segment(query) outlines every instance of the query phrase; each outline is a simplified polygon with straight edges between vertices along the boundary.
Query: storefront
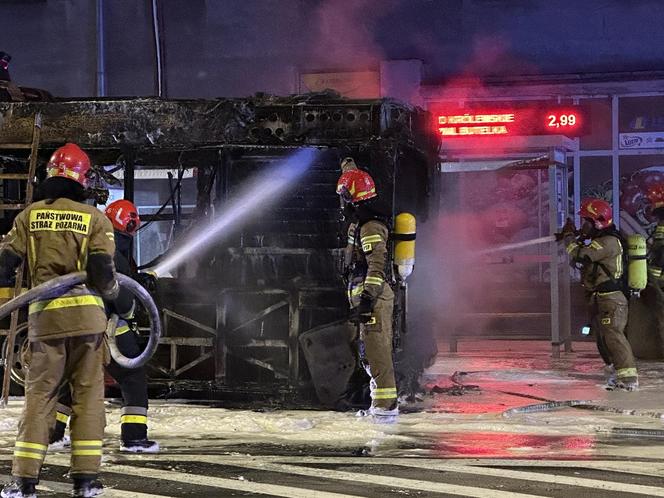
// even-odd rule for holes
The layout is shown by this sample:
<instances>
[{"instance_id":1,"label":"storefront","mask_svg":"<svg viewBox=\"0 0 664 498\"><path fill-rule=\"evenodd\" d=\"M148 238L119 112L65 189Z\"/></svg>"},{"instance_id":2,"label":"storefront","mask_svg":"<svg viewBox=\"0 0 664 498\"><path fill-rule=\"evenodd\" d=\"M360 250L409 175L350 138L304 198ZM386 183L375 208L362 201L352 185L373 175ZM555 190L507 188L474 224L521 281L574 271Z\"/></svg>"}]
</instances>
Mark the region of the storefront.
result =
<instances>
[{"instance_id":1,"label":"storefront","mask_svg":"<svg viewBox=\"0 0 664 498\"><path fill-rule=\"evenodd\" d=\"M460 280L472 281L467 290L456 289L453 310L459 310L467 303L467 310L456 315L449 337L469 337L551 338L555 355L566 334L559 330L554 315L567 313L568 290L557 291L558 267L566 279L565 256L557 258L549 243L530 246L528 242L557 231L564 224L563 212L577 213L582 199L590 196L603 198L613 205L616 224L627 233L639 232L647 234L653 227L646 209L646 193L649 186L664 181L664 80L620 81L608 80L589 82L529 83L502 82L481 86L473 82L444 87L423 87L422 91L440 140L440 172L453 171L453 175L440 175L440 210L444 235L467 241L452 254L500 245L516 245L519 249L490 255L474 267L464 267ZM533 148L534 143L557 142L563 150L561 182L567 177L566 189L549 183L550 171L536 166L514 167L517 161L528 163L546 150ZM572 337L578 338L587 318L580 289L572 285L571 315L561 316L560 326L565 330L570 320ZM561 216L552 216L550 199L557 192L565 192L568 206L555 209ZM507 162L492 164L491 157ZM474 155L479 143L482 155ZM464 228L458 230L460 218Z\"/></svg>"},{"instance_id":2,"label":"storefront","mask_svg":"<svg viewBox=\"0 0 664 498\"><path fill-rule=\"evenodd\" d=\"M616 224L627 230L640 227L649 230L652 221L645 212L645 193L649 185L664 182L664 79L656 79L663 75L654 74L637 80L621 74L609 75L599 77L566 76L551 82L533 80L519 84L518 80L496 80L481 86L475 81L442 87L426 86L421 88L427 107L438 118L440 109L479 109L493 111L487 114L508 113L518 109L534 110L539 120L528 127L517 128L514 134L530 136L555 133L567 136L576 142L576 150L569 152L571 208L577 213L581 198L591 196L600 197L612 203ZM492 134L497 135L504 131L498 122ZM440 131L443 151L446 135L449 130ZM480 135L489 138L485 130L477 130Z\"/></svg>"}]
</instances>

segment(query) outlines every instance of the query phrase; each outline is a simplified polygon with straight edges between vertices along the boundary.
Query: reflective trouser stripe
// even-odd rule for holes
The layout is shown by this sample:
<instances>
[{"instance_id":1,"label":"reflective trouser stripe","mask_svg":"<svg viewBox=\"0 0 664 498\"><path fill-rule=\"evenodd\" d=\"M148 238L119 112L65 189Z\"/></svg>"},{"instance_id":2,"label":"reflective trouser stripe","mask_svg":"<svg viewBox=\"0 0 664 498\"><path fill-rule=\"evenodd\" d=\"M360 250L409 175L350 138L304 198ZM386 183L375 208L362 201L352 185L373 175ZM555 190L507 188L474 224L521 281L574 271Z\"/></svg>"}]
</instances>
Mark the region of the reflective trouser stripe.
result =
<instances>
[{"instance_id":1,"label":"reflective trouser stripe","mask_svg":"<svg viewBox=\"0 0 664 498\"><path fill-rule=\"evenodd\" d=\"M69 420L69 415L60 412L56 412L56 420L63 423L67 424Z\"/></svg>"},{"instance_id":2,"label":"reflective trouser stripe","mask_svg":"<svg viewBox=\"0 0 664 498\"><path fill-rule=\"evenodd\" d=\"M19 448L24 448L38 450L46 451L47 449L47 445L36 443L24 442L20 441L16 441L15 443L15 447Z\"/></svg>"},{"instance_id":3,"label":"reflective trouser stripe","mask_svg":"<svg viewBox=\"0 0 664 498\"><path fill-rule=\"evenodd\" d=\"M101 297L92 295L83 295L79 296L63 297L50 300L33 302L29 306L29 314L32 314L55 309L83 306L94 305L104 308L104 304Z\"/></svg>"},{"instance_id":4,"label":"reflective trouser stripe","mask_svg":"<svg viewBox=\"0 0 664 498\"><path fill-rule=\"evenodd\" d=\"M124 423L129 423L142 424L147 425L147 416L139 415L122 415L121 418L121 423L126 424Z\"/></svg>"},{"instance_id":5,"label":"reflective trouser stripe","mask_svg":"<svg viewBox=\"0 0 664 498\"><path fill-rule=\"evenodd\" d=\"M29 453L25 451L14 450L14 456L33 459L42 460L44 459L46 453Z\"/></svg>"},{"instance_id":6,"label":"reflective trouser stripe","mask_svg":"<svg viewBox=\"0 0 664 498\"><path fill-rule=\"evenodd\" d=\"M100 448L98 449L91 450L73 449L71 453L74 456L101 456L102 454L102 449Z\"/></svg>"},{"instance_id":7,"label":"reflective trouser stripe","mask_svg":"<svg viewBox=\"0 0 664 498\"><path fill-rule=\"evenodd\" d=\"M46 454L47 449L47 445L36 443L24 442L20 441L16 441L15 444L14 455L18 457L41 460L43 460Z\"/></svg>"},{"instance_id":8,"label":"reflective trouser stripe","mask_svg":"<svg viewBox=\"0 0 664 498\"><path fill-rule=\"evenodd\" d=\"M71 445L72 443L72 447L94 447L98 446L101 447L103 442L101 441L103 440L72 440Z\"/></svg>"},{"instance_id":9,"label":"reflective trouser stripe","mask_svg":"<svg viewBox=\"0 0 664 498\"><path fill-rule=\"evenodd\" d=\"M397 392L396 387L392 388L384 388L376 389L372 391L371 395L373 399L391 399L397 397Z\"/></svg>"},{"instance_id":10,"label":"reflective trouser stripe","mask_svg":"<svg viewBox=\"0 0 664 498\"><path fill-rule=\"evenodd\" d=\"M71 454L75 456L102 456L102 440L72 440L71 444L72 448Z\"/></svg>"},{"instance_id":11,"label":"reflective trouser stripe","mask_svg":"<svg viewBox=\"0 0 664 498\"><path fill-rule=\"evenodd\" d=\"M636 377L638 376L637 369L635 368L623 368L621 369L617 369L616 372L616 378Z\"/></svg>"}]
</instances>

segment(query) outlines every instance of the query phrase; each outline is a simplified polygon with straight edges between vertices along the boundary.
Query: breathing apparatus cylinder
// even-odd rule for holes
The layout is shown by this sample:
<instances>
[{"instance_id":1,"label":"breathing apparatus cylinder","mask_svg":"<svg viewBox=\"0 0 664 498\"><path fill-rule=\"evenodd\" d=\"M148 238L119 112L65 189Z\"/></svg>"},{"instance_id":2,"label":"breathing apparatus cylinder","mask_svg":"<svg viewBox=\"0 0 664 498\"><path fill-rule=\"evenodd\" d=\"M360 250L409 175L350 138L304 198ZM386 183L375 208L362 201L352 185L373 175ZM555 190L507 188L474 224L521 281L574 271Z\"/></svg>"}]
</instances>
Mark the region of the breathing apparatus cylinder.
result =
<instances>
[{"instance_id":1,"label":"breathing apparatus cylinder","mask_svg":"<svg viewBox=\"0 0 664 498\"><path fill-rule=\"evenodd\" d=\"M411 213L399 213L395 219L395 227L393 236L395 240L394 255L394 264L397 268L398 274L401 280L405 281L412 272L415 264L416 219Z\"/></svg>"},{"instance_id":2,"label":"breathing apparatus cylinder","mask_svg":"<svg viewBox=\"0 0 664 498\"><path fill-rule=\"evenodd\" d=\"M639 234L633 234L628 236L627 241L627 256L628 264L627 273L629 290L637 292L646 288L648 275L647 270L647 248L645 238Z\"/></svg>"}]
</instances>

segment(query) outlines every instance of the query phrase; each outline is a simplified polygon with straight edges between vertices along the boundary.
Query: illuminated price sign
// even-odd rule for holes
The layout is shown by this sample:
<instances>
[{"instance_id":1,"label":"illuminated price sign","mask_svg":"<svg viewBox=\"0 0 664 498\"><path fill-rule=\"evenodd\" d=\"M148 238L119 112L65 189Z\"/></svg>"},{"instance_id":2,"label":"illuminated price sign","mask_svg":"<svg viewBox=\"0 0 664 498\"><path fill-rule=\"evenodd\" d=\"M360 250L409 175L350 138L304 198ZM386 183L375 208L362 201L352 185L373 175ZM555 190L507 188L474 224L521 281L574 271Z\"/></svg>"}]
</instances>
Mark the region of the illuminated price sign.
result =
<instances>
[{"instance_id":1,"label":"illuminated price sign","mask_svg":"<svg viewBox=\"0 0 664 498\"><path fill-rule=\"evenodd\" d=\"M581 106L570 107L519 107L487 110L474 108L454 109L439 109L434 111L437 120L436 124L439 134L444 138L475 136L541 135L552 134L557 134L575 137L588 134L590 122L589 108Z\"/></svg>"}]
</instances>

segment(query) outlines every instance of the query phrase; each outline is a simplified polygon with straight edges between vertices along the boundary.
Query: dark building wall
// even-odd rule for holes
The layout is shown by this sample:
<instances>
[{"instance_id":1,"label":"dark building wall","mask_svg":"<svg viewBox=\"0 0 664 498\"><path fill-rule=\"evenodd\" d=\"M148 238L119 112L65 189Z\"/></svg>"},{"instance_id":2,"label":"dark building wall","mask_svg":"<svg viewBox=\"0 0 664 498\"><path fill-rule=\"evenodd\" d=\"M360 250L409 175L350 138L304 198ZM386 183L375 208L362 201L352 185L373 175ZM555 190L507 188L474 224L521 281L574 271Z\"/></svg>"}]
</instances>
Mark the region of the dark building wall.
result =
<instances>
[{"instance_id":1,"label":"dark building wall","mask_svg":"<svg viewBox=\"0 0 664 498\"><path fill-rule=\"evenodd\" d=\"M162 0L168 95L174 97L244 96L258 91L285 94L298 91L298 71L379 69L381 59L421 59L426 82L435 83L456 74L538 74L661 69L664 65L664 11L660 0L373 0ZM13 78L21 84L46 88L61 96L96 94L96 43L95 0L0 0L0 48L13 54ZM148 95L154 93L154 62L150 0L105 0L107 81L109 95Z\"/></svg>"},{"instance_id":2,"label":"dark building wall","mask_svg":"<svg viewBox=\"0 0 664 498\"><path fill-rule=\"evenodd\" d=\"M82 95L93 95L95 91L96 49L95 2L90 0L71 1L67 0L48 0L50 1L0 2L0 49L9 53L14 57L11 66L12 78L21 85L48 89L55 95L67 96Z\"/></svg>"}]
</instances>

